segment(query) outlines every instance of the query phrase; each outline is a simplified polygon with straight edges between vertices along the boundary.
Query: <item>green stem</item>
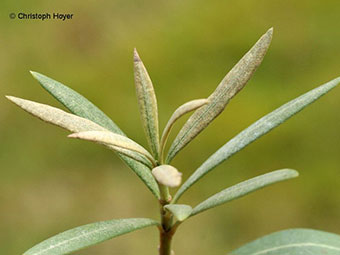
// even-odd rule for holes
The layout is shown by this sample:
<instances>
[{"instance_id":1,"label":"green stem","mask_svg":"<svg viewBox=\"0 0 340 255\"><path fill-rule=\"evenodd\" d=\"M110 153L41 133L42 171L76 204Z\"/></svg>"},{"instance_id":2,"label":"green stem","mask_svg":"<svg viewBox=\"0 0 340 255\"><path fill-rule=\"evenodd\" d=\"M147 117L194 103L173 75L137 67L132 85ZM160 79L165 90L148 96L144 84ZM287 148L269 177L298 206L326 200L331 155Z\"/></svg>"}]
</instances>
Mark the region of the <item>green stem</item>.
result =
<instances>
[{"instance_id":1,"label":"green stem","mask_svg":"<svg viewBox=\"0 0 340 255\"><path fill-rule=\"evenodd\" d=\"M160 201L161 226L160 229L160 238L159 255L171 255L171 243L174 232L172 229L172 216L169 212L164 209L164 206L170 203L171 201L171 195L170 195L168 187L163 185L159 184L161 198Z\"/></svg>"}]
</instances>

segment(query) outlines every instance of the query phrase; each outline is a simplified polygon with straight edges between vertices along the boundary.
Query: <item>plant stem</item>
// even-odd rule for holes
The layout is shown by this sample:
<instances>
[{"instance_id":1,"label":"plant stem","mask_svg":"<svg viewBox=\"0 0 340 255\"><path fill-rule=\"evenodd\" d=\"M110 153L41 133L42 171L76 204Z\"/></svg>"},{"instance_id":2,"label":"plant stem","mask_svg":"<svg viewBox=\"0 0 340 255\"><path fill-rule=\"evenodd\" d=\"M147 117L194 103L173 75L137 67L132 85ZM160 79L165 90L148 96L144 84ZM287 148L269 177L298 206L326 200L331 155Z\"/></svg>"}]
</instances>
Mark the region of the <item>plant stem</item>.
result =
<instances>
[{"instance_id":1,"label":"plant stem","mask_svg":"<svg viewBox=\"0 0 340 255\"><path fill-rule=\"evenodd\" d=\"M163 185L159 184L160 192L161 193L160 208L161 219L160 236L159 255L171 255L171 242L174 232L172 229L172 216L169 212L164 209L164 206L170 203L171 201L171 195L170 195L168 187L167 187Z\"/></svg>"},{"instance_id":2,"label":"plant stem","mask_svg":"<svg viewBox=\"0 0 340 255\"><path fill-rule=\"evenodd\" d=\"M159 251L159 255L171 255L171 247L172 235L171 231L167 232L164 231L160 233L160 242Z\"/></svg>"}]
</instances>

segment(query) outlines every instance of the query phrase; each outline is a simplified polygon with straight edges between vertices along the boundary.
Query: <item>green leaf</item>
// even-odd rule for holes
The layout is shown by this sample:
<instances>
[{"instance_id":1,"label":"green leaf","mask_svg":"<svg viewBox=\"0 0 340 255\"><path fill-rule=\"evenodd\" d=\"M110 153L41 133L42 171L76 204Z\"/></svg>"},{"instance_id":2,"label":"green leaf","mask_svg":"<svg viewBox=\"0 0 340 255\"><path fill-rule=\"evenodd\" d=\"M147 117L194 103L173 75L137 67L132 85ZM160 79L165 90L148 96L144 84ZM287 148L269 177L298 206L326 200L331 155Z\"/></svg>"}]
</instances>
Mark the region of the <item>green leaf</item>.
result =
<instances>
[{"instance_id":1,"label":"green leaf","mask_svg":"<svg viewBox=\"0 0 340 255\"><path fill-rule=\"evenodd\" d=\"M72 134L67 137L74 138L76 138L95 142L106 145L111 145L113 146L113 150L117 150L117 152L123 152L121 149L137 152L137 153L141 154L147 158L153 165L154 166L156 166L156 163L151 154L145 149L140 145L127 137L107 131L89 131L85 132L81 132Z\"/></svg>"},{"instance_id":2,"label":"green leaf","mask_svg":"<svg viewBox=\"0 0 340 255\"><path fill-rule=\"evenodd\" d=\"M241 132L229 141L203 163L189 178L180 188L174 198L175 201L190 187L215 167L260 137L264 135L287 120L294 115L329 91L340 83L340 77L335 79L312 90L289 102L263 117Z\"/></svg>"},{"instance_id":3,"label":"green leaf","mask_svg":"<svg viewBox=\"0 0 340 255\"><path fill-rule=\"evenodd\" d=\"M90 120L109 130L119 134L124 134L115 123L106 115L91 102L75 91L59 82L52 79L42 74L35 72L31 71L31 73L35 79L39 82L44 89L45 89L68 109L76 115Z\"/></svg>"},{"instance_id":4,"label":"green leaf","mask_svg":"<svg viewBox=\"0 0 340 255\"><path fill-rule=\"evenodd\" d=\"M161 152L163 153L165 146L166 143L172 128L176 121L181 117L187 113L197 109L201 107L209 102L208 99L195 99L197 100L192 100L188 102L184 103L184 104L177 108L170 118L162 134L160 146Z\"/></svg>"},{"instance_id":5,"label":"green leaf","mask_svg":"<svg viewBox=\"0 0 340 255\"><path fill-rule=\"evenodd\" d=\"M298 176L298 172L294 170L288 169L281 169L283 170L278 170L262 175L256 177L240 183L226 189L212 196L195 207L192 212L192 216L202 212L230 201L244 196L249 193L274 183L289 179L294 178Z\"/></svg>"},{"instance_id":6,"label":"green leaf","mask_svg":"<svg viewBox=\"0 0 340 255\"><path fill-rule=\"evenodd\" d=\"M165 205L164 208L173 214L177 219L177 220L182 222L183 221L188 218L191 214L193 209L192 208L191 206L183 204L167 204L169 205Z\"/></svg>"},{"instance_id":7,"label":"green leaf","mask_svg":"<svg viewBox=\"0 0 340 255\"><path fill-rule=\"evenodd\" d=\"M87 99L75 91L68 87L48 77L43 75L36 72L31 72L33 76L37 79L44 89L45 89L68 109L73 113L78 116L88 119L96 123L117 134L124 135L117 125L92 103ZM146 185L154 195L158 198L160 198L158 185L151 174L148 168L143 164L134 160L129 157L119 154L118 155L137 175ZM136 154L135 157L139 157Z\"/></svg>"},{"instance_id":8,"label":"green leaf","mask_svg":"<svg viewBox=\"0 0 340 255\"><path fill-rule=\"evenodd\" d=\"M47 122L58 126L68 130L74 133L82 132L87 131L108 131L106 129L93 122L92 121L66 112L57 108L43 104L11 96L6 96L8 99L26 111L37 117L42 120ZM143 164L136 161L128 157L123 155L119 155L135 172L143 181L156 197L160 198L158 185L151 173L149 168Z\"/></svg>"},{"instance_id":9,"label":"green leaf","mask_svg":"<svg viewBox=\"0 0 340 255\"><path fill-rule=\"evenodd\" d=\"M145 218L132 218L130 219L120 219L105 221L89 224L65 231L42 242L25 252L24 255L63 255L94 245L112 238L146 227L159 224L157 221Z\"/></svg>"},{"instance_id":10,"label":"green leaf","mask_svg":"<svg viewBox=\"0 0 340 255\"><path fill-rule=\"evenodd\" d=\"M138 101L139 108L144 130L147 138L148 143L155 158L158 159L159 155L159 136L158 117L157 102L156 97L152 83L150 78L144 65L135 48L134 53L134 73L136 90Z\"/></svg>"},{"instance_id":11,"label":"green leaf","mask_svg":"<svg viewBox=\"0 0 340 255\"><path fill-rule=\"evenodd\" d=\"M273 29L272 28L267 31L247 53L243 57L224 78L213 93L208 97L209 103L195 111L182 128L170 148L166 161L166 163L169 163L179 151L183 148L214 120L224 109L228 103L230 99L234 97L246 84L262 61L269 46L272 38Z\"/></svg>"},{"instance_id":12,"label":"green leaf","mask_svg":"<svg viewBox=\"0 0 340 255\"><path fill-rule=\"evenodd\" d=\"M231 255L306 255L340 255L340 236L335 234L309 229L290 229L270 234L247 244L232 252Z\"/></svg>"}]
</instances>

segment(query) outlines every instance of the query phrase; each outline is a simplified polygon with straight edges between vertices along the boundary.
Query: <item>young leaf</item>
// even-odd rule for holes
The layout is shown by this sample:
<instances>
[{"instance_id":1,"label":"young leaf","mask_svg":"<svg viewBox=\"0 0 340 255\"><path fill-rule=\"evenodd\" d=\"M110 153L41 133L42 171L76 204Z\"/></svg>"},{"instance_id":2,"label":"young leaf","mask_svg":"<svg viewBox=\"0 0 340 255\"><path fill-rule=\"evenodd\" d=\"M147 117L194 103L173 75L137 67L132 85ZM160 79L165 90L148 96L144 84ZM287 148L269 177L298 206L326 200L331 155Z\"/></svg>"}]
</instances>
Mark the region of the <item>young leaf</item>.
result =
<instances>
[{"instance_id":1,"label":"young leaf","mask_svg":"<svg viewBox=\"0 0 340 255\"><path fill-rule=\"evenodd\" d=\"M238 198L243 196L249 193L274 183L285 180L297 177L298 176L298 172L294 170L288 169L281 169L283 170L278 170L262 175L256 177L240 183L230 187L212 196L195 207L192 212L192 216L217 206Z\"/></svg>"},{"instance_id":2,"label":"young leaf","mask_svg":"<svg viewBox=\"0 0 340 255\"><path fill-rule=\"evenodd\" d=\"M87 131L106 131L108 130L89 120L50 106L19 98L11 96L6 96L8 99L26 111L46 122L56 125L75 133ZM119 155L135 172L142 180L157 198L160 198L160 195L158 186L148 167L143 164L136 161L128 157L123 155ZM135 155L138 157L138 154Z\"/></svg>"},{"instance_id":3,"label":"young leaf","mask_svg":"<svg viewBox=\"0 0 340 255\"><path fill-rule=\"evenodd\" d=\"M31 71L32 76L37 79L41 86L45 89L54 97L72 112L78 116L88 119L111 131L115 132L113 133L124 134L115 123L105 114L99 109L91 102L75 91L59 82L52 79L42 74L35 72Z\"/></svg>"},{"instance_id":4,"label":"young leaf","mask_svg":"<svg viewBox=\"0 0 340 255\"><path fill-rule=\"evenodd\" d=\"M289 230L285 230L270 234L245 245L232 252L231 255L300 255L304 254L313 255L319 255L323 254L332 255L340 255L340 236L335 234L309 229L291 229Z\"/></svg>"},{"instance_id":5,"label":"young leaf","mask_svg":"<svg viewBox=\"0 0 340 255\"><path fill-rule=\"evenodd\" d=\"M136 161L136 163L141 163L149 169L149 172L153 167L153 163L146 157L145 156L130 150L125 149L121 147L118 147L110 145L102 144L104 145L115 152L117 152L117 154L120 158L123 157L128 157L128 159L132 160L132 162Z\"/></svg>"},{"instance_id":6,"label":"young leaf","mask_svg":"<svg viewBox=\"0 0 340 255\"><path fill-rule=\"evenodd\" d=\"M166 162L169 163L179 151L191 141L217 117L224 109L231 98L232 98L243 88L262 61L269 46L272 38L273 29L271 27L257 42L231 70L221 82L213 93L208 97L209 103L194 112L194 113L188 120L178 134L170 148Z\"/></svg>"},{"instance_id":7,"label":"young leaf","mask_svg":"<svg viewBox=\"0 0 340 255\"><path fill-rule=\"evenodd\" d=\"M146 227L159 224L157 221L145 218L133 218L129 219L120 219L98 222L89 224L65 231L42 242L25 252L24 255L58 255L67 254L99 243L118 236Z\"/></svg>"},{"instance_id":8,"label":"young leaf","mask_svg":"<svg viewBox=\"0 0 340 255\"><path fill-rule=\"evenodd\" d=\"M136 90L138 101L139 108L142 120L143 126L147 139L149 145L152 151L155 158L158 159L159 147L159 136L158 117L157 102L156 97L152 83L150 78L144 65L135 48L134 53L134 73Z\"/></svg>"},{"instance_id":9,"label":"young leaf","mask_svg":"<svg viewBox=\"0 0 340 255\"><path fill-rule=\"evenodd\" d=\"M169 204L164 206L164 208L170 212L176 217L178 221L183 221L189 217L191 215L192 211L192 207L188 205L182 204Z\"/></svg>"},{"instance_id":10,"label":"young leaf","mask_svg":"<svg viewBox=\"0 0 340 255\"><path fill-rule=\"evenodd\" d=\"M106 131L106 129L93 122L89 120L66 112L57 108L47 105L15 97L11 96L6 96L8 99L29 113L37 117L42 120L47 122L58 126L68 130L72 132L81 132L91 130L102 131Z\"/></svg>"},{"instance_id":11,"label":"young leaf","mask_svg":"<svg viewBox=\"0 0 340 255\"><path fill-rule=\"evenodd\" d=\"M201 107L209 102L208 99L197 99L188 102L184 104L177 108L170 118L162 134L161 140L160 147L161 152L163 152L166 143L172 128L176 121L181 117L187 113L197 109Z\"/></svg>"},{"instance_id":12,"label":"young leaf","mask_svg":"<svg viewBox=\"0 0 340 255\"><path fill-rule=\"evenodd\" d=\"M170 187L176 187L180 185L182 178L182 173L181 173L174 167L170 165L159 165L161 166L155 167L152 171L152 173L155 178L160 184Z\"/></svg>"},{"instance_id":13,"label":"young leaf","mask_svg":"<svg viewBox=\"0 0 340 255\"><path fill-rule=\"evenodd\" d=\"M120 150L117 152L121 152L120 148L121 149L123 149L136 152L141 154L147 158L155 166L156 166L156 162L155 161L148 151L142 147L142 146L130 139L124 136L112 133L113 132L105 131L87 131L85 132L81 132L72 134L67 137L74 138L76 138L95 142L106 145L111 145L115 147L112 149Z\"/></svg>"},{"instance_id":14,"label":"young leaf","mask_svg":"<svg viewBox=\"0 0 340 255\"><path fill-rule=\"evenodd\" d=\"M216 152L207 159L189 178L180 188L174 198L175 201L190 187L215 167L257 139L281 124L326 93L340 83L340 77L335 79L312 90L289 102L263 117L241 132L229 141Z\"/></svg>"},{"instance_id":15,"label":"young leaf","mask_svg":"<svg viewBox=\"0 0 340 255\"><path fill-rule=\"evenodd\" d=\"M124 134L114 122L109 118L99 109L88 100L84 97L75 91L68 87L41 74L35 72L31 72L32 74L46 90L74 114L83 117L92 121L96 123L117 134L124 135ZM149 162L136 153L133 153L133 157L127 157L125 152L125 155L119 154L118 155L137 175L146 185L157 198L160 198L159 188L156 182L151 174L149 168L144 165ZM133 158L139 158L140 160L135 161ZM139 162L145 162L142 164Z\"/></svg>"}]
</instances>

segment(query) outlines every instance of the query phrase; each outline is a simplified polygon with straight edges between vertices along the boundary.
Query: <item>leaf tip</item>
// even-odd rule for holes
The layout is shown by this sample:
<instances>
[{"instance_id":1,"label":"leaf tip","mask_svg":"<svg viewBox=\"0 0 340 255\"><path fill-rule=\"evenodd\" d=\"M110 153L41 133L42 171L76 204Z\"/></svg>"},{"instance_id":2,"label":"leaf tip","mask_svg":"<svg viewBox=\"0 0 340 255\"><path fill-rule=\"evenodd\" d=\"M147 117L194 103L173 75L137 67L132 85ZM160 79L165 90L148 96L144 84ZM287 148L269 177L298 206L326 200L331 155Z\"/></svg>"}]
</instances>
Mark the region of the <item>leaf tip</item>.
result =
<instances>
[{"instance_id":1,"label":"leaf tip","mask_svg":"<svg viewBox=\"0 0 340 255\"><path fill-rule=\"evenodd\" d=\"M73 133L71 134L70 134L66 137L71 138L79 138L79 133Z\"/></svg>"},{"instance_id":2,"label":"leaf tip","mask_svg":"<svg viewBox=\"0 0 340 255\"><path fill-rule=\"evenodd\" d=\"M286 168L278 171L282 171L286 173L284 174L289 177L287 178L295 178L299 176L299 172L296 170L288 168Z\"/></svg>"},{"instance_id":3,"label":"leaf tip","mask_svg":"<svg viewBox=\"0 0 340 255\"><path fill-rule=\"evenodd\" d=\"M39 80L39 79L41 75L40 73L30 70L31 71L29 71L34 78L38 80Z\"/></svg>"},{"instance_id":4,"label":"leaf tip","mask_svg":"<svg viewBox=\"0 0 340 255\"><path fill-rule=\"evenodd\" d=\"M134 48L134 62L141 62L141 60L138 53L136 48Z\"/></svg>"},{"instance_id":5,"label":"leaf tip","mask_svg":"<svg viewBox=\"0 0 340 255\"><path fill-rule=\"evenodd\" d=\"M272 35L274 30L274 28L272 27L269 29L268 29L267 33Z\"/></svg>"},{"instance_id":6,"label":"leaf tip","mask_svg":"<svg viewBox=\"0 0 340 255\"><path fill-rule=\"evenodd\" d=\"M268 41L268 45L269 45L272 39L273 35L274 28L272 26L271 28L267 30L267 31L263 36L262 38L266 40L264 41Z\"/></svg>"},{"instance_id":7,"label":"leaf tip","mask_svg":"<svg viewBox=\"0 0 340 255\"><path fill-rule=\"evenodd\" d=\"M6 95L5 96L6 98L12 102L16 104L18 104L18 103L20 100L20 98L12 96Z\"/></svg>"}]
</instances>

